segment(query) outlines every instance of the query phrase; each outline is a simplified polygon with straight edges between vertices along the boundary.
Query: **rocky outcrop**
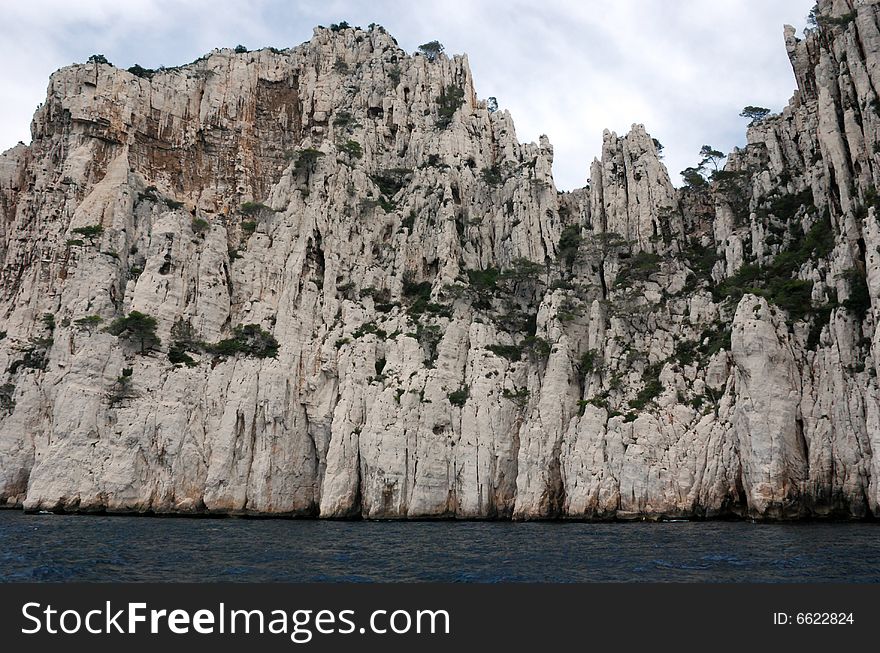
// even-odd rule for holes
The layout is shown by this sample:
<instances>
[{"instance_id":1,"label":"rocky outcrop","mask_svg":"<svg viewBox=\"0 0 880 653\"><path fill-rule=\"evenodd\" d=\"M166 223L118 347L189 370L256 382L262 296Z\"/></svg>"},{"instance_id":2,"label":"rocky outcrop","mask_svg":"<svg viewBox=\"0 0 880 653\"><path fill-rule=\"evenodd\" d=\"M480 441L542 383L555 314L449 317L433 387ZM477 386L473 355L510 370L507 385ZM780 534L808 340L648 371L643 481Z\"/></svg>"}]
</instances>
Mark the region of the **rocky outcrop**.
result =
<instances>
[{"instance_id":1,"label":"rocky outcrop","mask_svg":"<svg viewBox=\"0 0 880 653\"><path fill-rule=\"evenodd\" d=\"M479 100L465 57L407 55L381 27L316 29L311 41L291 50L217 51L178 69L127 72L97 60L55 72L32 125L33 142L0 155L0 502L30 510L316 515L339 518L612 518L874 516L880 510L875 451L880 431L877 317L880 276L878 201L878 8L876 3L834 1L819 3L819 25L801 40L784 33L799 88L787 109L750 127L747 143L705 187L675 190L650 135L638 124L623 138L607 132L588 187L567 194L555 191L550 142L519 144L510 115Z\"/></svg>"},{"instance_id":2,"label":"rocky outcrop","mask_svg":"<svg viewBox=\"0 0 880 653\"><path fill-rule=\"evenodd\" d=\"M623 138L605 130L601 160L595 160L591 168L591 206L594 230L598 233L610 232L618 234L631 243L634 250L655 251L659 242L684 235L680 215L673 210L677 204L675 192L666 169L660 161L655 142L647 133L643 125L634 125L632 130Z\"/></svg>"}]
</instances>

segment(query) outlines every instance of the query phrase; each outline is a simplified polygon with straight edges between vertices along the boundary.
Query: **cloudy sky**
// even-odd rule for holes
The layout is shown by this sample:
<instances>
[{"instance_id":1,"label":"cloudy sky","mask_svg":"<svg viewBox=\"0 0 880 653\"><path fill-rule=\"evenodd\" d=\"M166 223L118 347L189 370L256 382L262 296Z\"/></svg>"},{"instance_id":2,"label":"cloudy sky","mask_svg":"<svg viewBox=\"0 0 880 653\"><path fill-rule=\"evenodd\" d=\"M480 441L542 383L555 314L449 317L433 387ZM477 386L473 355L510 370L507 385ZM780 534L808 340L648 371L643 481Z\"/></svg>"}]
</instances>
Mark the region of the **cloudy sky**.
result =
<instances>
[{"instance_id":1,"label":"cloudy sky","mask_svg":"<svg viewBox=\"0 0 880 653\"><path fill-rule=\"evenodd\" d=\"M5 60L0 77L0 151L29 138L29 122L36 105L43 100L48 76L54 70L100 52L121 68L137 63L149 68L190 62L211 49L242 43L253 50L262 46L289 47L310 39L313 26L346 20L353 25L382 24L408 52L434 38L444 43L449 53L468 53L479 95L497 97L501 107L512 111L520 140L533 141L546 132L555 148L554 173L560 190L584 185L591 160L600 153L603 128L623 133L637 121L665 145L665 160L678 185L678 171L695 163L702 143L726 151L744 143L746 121L737 116L743 105L752 104L780 110L796 88L783 43L783 24L793 24L800 32L814 0L428 0L380 0L357 2L353 0L78 0L6 0L0 34Z\"/></svg>"}]
</instances>

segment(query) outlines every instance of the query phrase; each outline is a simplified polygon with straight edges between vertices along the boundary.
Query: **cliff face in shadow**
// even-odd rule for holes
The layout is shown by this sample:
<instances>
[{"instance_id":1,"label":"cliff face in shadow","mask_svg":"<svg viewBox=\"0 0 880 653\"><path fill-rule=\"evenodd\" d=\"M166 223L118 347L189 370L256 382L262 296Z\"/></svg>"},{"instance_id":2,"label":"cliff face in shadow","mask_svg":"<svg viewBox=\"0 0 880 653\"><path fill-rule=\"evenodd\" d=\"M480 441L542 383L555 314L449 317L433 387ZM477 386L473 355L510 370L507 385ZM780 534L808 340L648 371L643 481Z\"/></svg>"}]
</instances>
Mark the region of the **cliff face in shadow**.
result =
<instances>
[{"instance_id":1,"label":"cliff face in shadow","mask_svg":"<svg viewBox=\"0 0 880 653\"><path fill-rule=\"evenodd\" d=\"M880 137L880 12L875 2L821 1L819 26L801 40L784 33L799 87L788 108L751 126L746 147L731 154L725 169L704 187L674 190L651 136L639 124L623 137L608 132L587 188L560 194L553 184L551 145L518 143L511 117L478 99L465 57L407 55L383 29L316 29L312 40L291 50L216 51L186 66L136 75L97 61L58 70L32 123L33 141L0 157L0 502L29 509L237 513L352 517L566 518L875 516L880 510L880 414L878 313L880 292Z\"/></svg>"}]
</instances>

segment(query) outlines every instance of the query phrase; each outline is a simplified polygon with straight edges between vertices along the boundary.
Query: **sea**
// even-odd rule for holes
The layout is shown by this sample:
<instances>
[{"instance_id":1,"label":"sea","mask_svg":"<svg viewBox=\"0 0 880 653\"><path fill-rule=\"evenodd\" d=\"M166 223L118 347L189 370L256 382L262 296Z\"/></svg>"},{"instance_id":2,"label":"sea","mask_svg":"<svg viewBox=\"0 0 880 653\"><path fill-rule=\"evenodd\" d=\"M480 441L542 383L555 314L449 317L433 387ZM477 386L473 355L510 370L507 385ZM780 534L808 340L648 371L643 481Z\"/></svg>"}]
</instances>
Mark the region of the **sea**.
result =
<instances>
[{"instance_id":1,"label":"sea","mask_svg":"<svg viewBox=\"0 0 880 653\"><path fill-rule=\"evenodd\" d=\"M0 582L453 582L457 583L596 582L776 583L781 582L880 582L880 522L836 522L759 523L726 521L629 522L623 523L464 521L328 521L322 520L26 514L16 510L0 510Z\"/></svg>"}]
</instances>

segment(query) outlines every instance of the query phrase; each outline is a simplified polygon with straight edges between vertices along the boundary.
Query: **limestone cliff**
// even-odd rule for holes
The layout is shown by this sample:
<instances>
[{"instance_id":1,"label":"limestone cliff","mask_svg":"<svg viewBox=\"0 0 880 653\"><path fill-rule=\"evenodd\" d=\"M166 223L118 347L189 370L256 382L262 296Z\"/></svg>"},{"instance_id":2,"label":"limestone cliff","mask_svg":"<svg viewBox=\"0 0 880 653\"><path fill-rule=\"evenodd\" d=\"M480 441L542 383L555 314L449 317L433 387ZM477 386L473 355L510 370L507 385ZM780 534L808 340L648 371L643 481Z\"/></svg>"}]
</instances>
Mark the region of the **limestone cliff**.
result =
<instances>
[{"instance_id":1,"label":"limestone cliff","mask_svg":"<svg viewBox=\"0 0 880 653\"><path fill-rule=\"evenodd\" d=\"M30 510L247 513L333 517L583 518L876 516L880 510L880 412L878 311L880 299L880 9L875 1L822 0L818 26L801 40L785 29L799 90L783 113L754 123L742 148L706 186L675 190L650 135L639 125L623 138L607 132L587 188L558 193L551 174L552 146L518 143L511 116L478 99L465 57L407 55L381 27L316 29L312 40L291 50L217 51L178 69L128 72L98 61L56 71L32 125L33 141L0 157L0 502Z\"/></svg>"}]
</instances>

